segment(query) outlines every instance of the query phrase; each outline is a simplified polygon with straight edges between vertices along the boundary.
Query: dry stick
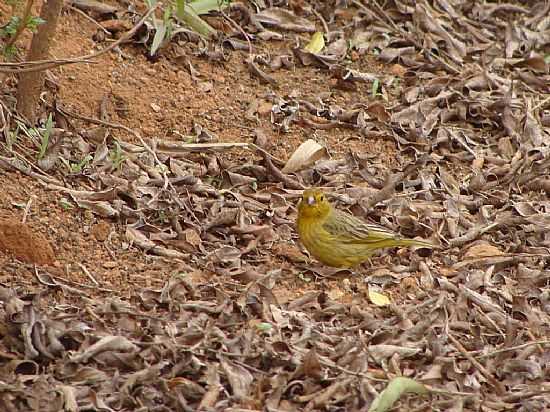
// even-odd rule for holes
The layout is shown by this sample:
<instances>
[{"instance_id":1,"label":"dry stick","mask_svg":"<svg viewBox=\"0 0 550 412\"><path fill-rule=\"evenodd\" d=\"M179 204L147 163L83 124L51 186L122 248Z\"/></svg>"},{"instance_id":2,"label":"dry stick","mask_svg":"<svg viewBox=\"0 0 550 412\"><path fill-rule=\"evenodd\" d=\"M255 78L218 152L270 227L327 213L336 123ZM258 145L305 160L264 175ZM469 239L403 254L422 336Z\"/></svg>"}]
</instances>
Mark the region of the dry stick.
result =
<instances>
[{"instance_id":1,"label":"dry stick","mask_svg":"<svg viewBox=\"0 0 550 412\"><path fill-rule=\"evenodd\" d=\"M57 282L54 277L48 274L49 278L52 282L46 280L38 273L38 269L36 265L34 265L34 274L39 283L48 287L60 287L63 291L67 291L75 294L79 296L86 296L88 299L90 296L82 290L78 289L74 287Z\"/></svg>"},{"instance_id":2,"label":"dry stick","mask_svg":"<svg viewBox=\"0 0 550 412\"><path fill-rule=\"evenodd\" d=\"M111 32L104 27L97 21L83 11L71 5L68 5L69 9L76 12L81 15L85 18L87 19L108 35L111 35Z\"/></svg>"},{"instance_id":3,"label":"dry stick","mask_svg":"<svg viewBox=\"0 0 550 412\"><path fill-rule=\"evenodd\" d=\"M100 15L113 14L117 13L117 8L108 4L106 4L102 1L92 0L67 0L66 3L69 7L70 6L77 8L82 9L82 11L95 13Z\"/></svg>"},{"instance_id":4,"label":"dry stick","mask_svg":"<svg viewBox=\"0 0 550 412\"><path fill-rule=\"evenodd\" d=\"M68 284L72 284L86 289L91 289L103 292L112 293L117 291L115 290L103 287L99 287L78 282L73 281L57 276L48 274L51 278L51 279L55 281L54 285L62 287L71 287L61 282L64 282Z\"/></svg>"},{"instance_id":5,"label":"dry stick","mask_svg":"<svg viewBox=\"0 0 550 412\"><path fill-rule=\"evenodd\" d=\"M526 333L533 341L536 340L536 339L532 331L528 329L526 332ZM536 348L541 356L544 353L543 348L541 346L537 346L537 348Z\"/></svg>"},{"instance_id":6,"label":"dry stick","mask_svg":"<svg viewBox=\"0 0 550 412\"><path fill-rule=\"evenodd\" d=\"M30 211L30 210L33 200L37 198L35 195L31 195L25 207L23 216L22 221L23 224L27 223L26 222L27 217Z\"/></svg>"},{"instance_id":7,"label":"dry stick","mask_svg":"<svg viewBox=\"0 0 550 412\"><path fill-rule=\"evenodd\" d=\"M532 111L533 112L538 109L545 105L546 105L546 103L550 102L550 97L548 97L533 108Z\"/></svg>"},{"instance_id":8,"label":"dry stick","mask_svg":"<svg viewBox=\"0 0 550 412\"><path fill-rule=\"evenodd\" d=\"M541 390L539 391L524 391L507 395L501 399L504 402L514 402L520 400L522 400L536 396L550 393L550 390Z\"/></svg>"},{"instance_id":9,"label":"dry stick","mask_svg":"<svg viewBox=\"0 0 550 412\"><path fill-rule=\"evenodd\" d=\"M87 276L96 286L99 286L99 283L88 270L83 264L77 262L77 264Z\"/></svg>"},{"instance_id":10,"label":"dry stick","mask_svg":"<svg viewBox=\"0 0 550 412\"><path fill-rule=\"evenodd\" d=\"M325 20L321 14L314 8L310 9L313 13L320 21L326 34L327 40L327 42L330 41L330 31L328 26Z\"/></svg>"},{"instance_id":11,"label":"dry stick","mask_svg":"<svg viewBox=\"0 0 550 412\"><path fill-rule=\"evenodd\" d=\"M70 58L68 59L64 59L44 60L34 61L15 63L0 63L0 73L23 73L47 70L59 66L68 64L81 63L93 63L89 61L76 58ZM32 66L28 68L20 68L27 66Z\"/></svg>"},{"instance_id":12,"label":"dry stick","mask_svg":"<svg viewBox=\"0 0 550 412\"><path fill-rule=\"evenodd\" d=\"M503 396L506 392L501 382L497 381L492 374L465 349L460 342L456 339L450 334L447 334L448 337L458 351L462 353L472 364L491 384L496 390L499 396Z\"/></svg>"},{"instance_id":13,"label":"dry stick","mask_svg":"<svg viewBox=\"0 0 550 412\"><path fill-rule=\"evenodd\" d=\"M225 19L226 19L233 25L234 25L237 30L241 32L241 33L245 38L247 42L249 50L249 55L252 55L253 50L249 35L245 32L243 28L230 17L222 10L220 9L219 11Z\"/></svg>"},{"instance_id":14,"label":"dry stick","mask_svg":"<svg viewBox=\"0 0 550 412\"><path fill-rule=\"evenodd\" d=\"M81 63L89 63L89 60L93 59L111 50L132 37L145 22L147 19L162 3L159 2L149 9L146 13L131 30L127 31L121 38L105 48L97 52L77 58L73 58L50 60L33 61L18 63L0 63L0 72L21 73L41 71L68 64ZM11 69L6 67L15 67L30 66L32 67L19 69L17 68Z\"/></svg>"},{"instance_id":15,"label":"dry stick","mask_svg":"<svg viewBox=\"0 0 550 412\"><path fill-rule=\"evenodd\" d=\"M476 397L478 395L474 393L472 393L455 391L451 391L432 387L432 386L428 385L424 385L428 390L431 393L444 395L451 396Z\"/></svg>"},{"instance_id":16,"label":"dry stick","mask_svg":"<svg viewBox=\"0 0 550 412\"><path fill-rule=\"evenodd\" d=\"M497 221L498 222L491 223L482 227L475 227L463 235L452 239L450 239L450 245L454 247L456 246L460 246L475 239L479 236L489 231L494 228L499 226L502 223Z\"/></svg>"},{"instance_id":17,"label":"dry stick","mask_svg":"<svg viewBox=\"0 0 550 412\"><path fill-rule=\"evenodd\" d=\"M487 256L480 258L468 258L456 263L451 266L454 269L460 269L467 266L474 264L486 265L490 265L506 263L510 262L514 263L527 262L530 258L537 257L549 259L550 257L548 254L542 254L516 253L512 253L510 254L497 255L491 256Z\"/></svg>"},{"instance_id":18,"label":"dry stick","mask_svg":"<svg viewBox=\"0 0 550 412\"><path fill-rule=\"evenodd\" d=\"M496 350L489 353L484 354L475 356L475 358L479 359L496 356L498 354L521 349L534 345L550 345L550 340L544 340L540 341L534 341L519 345L501 349Z\"/></svg>"}]
</instances>

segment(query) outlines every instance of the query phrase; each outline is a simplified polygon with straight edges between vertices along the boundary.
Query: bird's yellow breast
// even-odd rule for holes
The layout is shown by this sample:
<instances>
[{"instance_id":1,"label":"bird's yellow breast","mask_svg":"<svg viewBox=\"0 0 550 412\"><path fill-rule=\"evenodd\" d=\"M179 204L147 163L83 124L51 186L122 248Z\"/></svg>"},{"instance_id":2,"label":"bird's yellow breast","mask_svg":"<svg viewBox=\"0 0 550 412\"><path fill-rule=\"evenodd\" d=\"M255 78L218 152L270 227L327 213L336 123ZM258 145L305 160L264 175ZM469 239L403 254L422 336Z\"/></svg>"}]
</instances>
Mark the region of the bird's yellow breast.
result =
<instances>
[{"instance_id":1,"label":"bird's yellow breast","mask_svg":"<svg viewBox=\"0 0 550 412\"><path fill-rule=\"evenodd\" d=\"M302 243L309 253L321 262L329 266L340 268L347 268L355 266L365 260L370 253L366 253L365 249L356 245L342 243L332 234L323 228L324 219L299 217L297 220L297 229Z\"/></svg>"}]
</instances>

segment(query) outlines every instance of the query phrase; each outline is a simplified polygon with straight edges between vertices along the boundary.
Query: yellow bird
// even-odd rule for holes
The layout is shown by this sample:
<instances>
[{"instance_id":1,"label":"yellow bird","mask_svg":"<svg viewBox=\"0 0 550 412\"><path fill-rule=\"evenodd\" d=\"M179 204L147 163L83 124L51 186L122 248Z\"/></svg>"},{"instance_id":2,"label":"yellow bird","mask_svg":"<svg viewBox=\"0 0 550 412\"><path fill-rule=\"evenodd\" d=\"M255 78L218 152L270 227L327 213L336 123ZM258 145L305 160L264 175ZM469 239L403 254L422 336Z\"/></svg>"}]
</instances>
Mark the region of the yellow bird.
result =
<instances>
[{"instance_id":1,"label":"yellow bird","mask_svg":"<svg viewBox=\"0 0 550 412\"><path fill-rule=\"evenodd\" d=\"M426 241L403 238L397 233L378 225L369 224L350 214L333 208L321 190L313 188L304 190L302 197L299 202L298 206L297 229L302 243L311 254L321 262L329 266L340 268L351 268L366 261L376 250L389 247L414 245L433 249L434 245Z\"/></svg>"}]
</instances>

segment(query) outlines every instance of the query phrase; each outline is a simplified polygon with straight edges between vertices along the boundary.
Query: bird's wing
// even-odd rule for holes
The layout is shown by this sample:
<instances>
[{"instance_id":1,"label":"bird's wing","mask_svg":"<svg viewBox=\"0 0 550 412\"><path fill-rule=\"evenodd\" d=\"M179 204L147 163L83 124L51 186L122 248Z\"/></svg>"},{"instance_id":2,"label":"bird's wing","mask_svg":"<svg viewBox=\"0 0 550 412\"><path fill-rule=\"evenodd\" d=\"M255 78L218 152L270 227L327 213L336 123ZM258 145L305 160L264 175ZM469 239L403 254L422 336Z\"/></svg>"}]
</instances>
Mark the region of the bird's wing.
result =
<instances>
[{"instance_id":1,"label":"bird's wing","mask_svg":"<svg viewBox=\"0 0 550 412\"><path fill-rule=\"evenodd\" d=\"M332 214L323 224L323 228L330 234L336 238L341 242L346 243L365 244L378 242L389 239L397 239L400 237L396 233L382 226L367 223L360 219L352 215L333 209Z\"/></svg>"}]
</instances>

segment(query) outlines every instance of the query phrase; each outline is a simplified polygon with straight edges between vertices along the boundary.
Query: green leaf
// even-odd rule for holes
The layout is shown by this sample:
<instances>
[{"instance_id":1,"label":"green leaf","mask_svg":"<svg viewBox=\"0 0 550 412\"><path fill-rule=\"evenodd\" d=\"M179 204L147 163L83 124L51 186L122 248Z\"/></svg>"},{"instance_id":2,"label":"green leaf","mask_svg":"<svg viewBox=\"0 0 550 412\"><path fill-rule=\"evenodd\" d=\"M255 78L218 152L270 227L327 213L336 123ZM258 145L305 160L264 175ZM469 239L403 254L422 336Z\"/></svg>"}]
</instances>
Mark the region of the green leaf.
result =
<instances>
[{"instance_id":1,"label":"green leaf","mask_svg":"<svg viewBox=\"0 0 550 412\"><path fill-rule=\"evenodd\" d=\"M398 377L391 380L386 388L378 396L373 402L368 412L385 412L392 408L393 404L399 399L402 394L407 393L415 393L421 395L429 393L428 389L423 385L410 378Z\"/></svg>"},{"instance_id":2,"label":"green leaf","mask_svg":"<svg viewBox=\"0 0 550 412\"><path fill-rule=\"evenodd\" d=\"M26 24L26 28L33 32L36 32L37 28L37 26L45 23L46 21L40 17L38 16L29 16L29 17Z\"/></svg>"},{"instance_id":3,"label":"green leaf","mask_svg":"<svg viewBox=\"0 0 550 412\"><path fill-rule=\"evenodd\" d=\"M271 330L272 330L273 326L270 323L262 322L256 325L257 330L260 332L267 332Z\"/></svg>"},{"instance_id":4,"label":"green leaf","mask_svg":"<svg viewBox=\"0 0 550 412\"><path fill-rule=\"evenodd\" d=\"M319 32L315 32L312 36L309 43L303 49L311 53L316 54L320 53L324 48L325 47L325 43L323 35L323 33Z\"/></svg>"},{"instance_id":5,"label":"green leaf","mask_svg":"<svg viewBox=\"0 0 550 412\"><path fill-rule=\"evenodd\" d=\"M80 173L93 159L91 155L86 155L80 162L76 163L71 163L70 166L72 172L75 173Z\"/></svg>"},{"instance_id":6,"label":"green leaf","mask_svg":"<svg viewBox=\"0 0 550 412\"><path fill-rule=\"evenodd\" d=\"M14 45L10 45L12 46L8 46L4 47L3 53L6 59L11 60L16 54L18 50L18 48Z\"/></svg>"},{"instance_id":7,"label":"green leaf","mask_svg":"<svg viewBox=\"0 0 550 412\"><path fill-rule=\"evenodd\" d=\"M59 202L61 207L65 210L69 210L74 208L73 204L66 198L64 197L62 197Z\"/></svg>"},{"instance_id":8,"label":"green leaf","mask_svg":"<svg viewBox=\"0 0 550 412\"><path fill-rule=\"evenodd\" d=\"M21 19L20 17L16 16L12 16L10 20L7 24L2 30L5 35L11 36L15 34L20 23Z\"/></svg>"},{"instance_id":9,"label":"green leaf","mask_svg":"<svg viewBox=\"0 0 550 412\"><path fill-rule=\"evenodd\" d=\"M109 152L109 157L111 161L113 164L114 169L118 170L123 162L127 159L126 158L119 143L116 141L114 141L114 146L116 147Z\"/></svg>"},{"instance_id":10,"label":"green leaf","mask_svg":"<svg viewBox=\"0 0 550 412\"><path fill-rule=\"evenodd\" d=\"M375 79L372 86L372 97L375 98L378 93L379 88L380 84L380 83L379 79Z\"/></svg>"},{"instance_id":11,"label":"green leaf","mask_svg":"<svg viewBox=\"0 0 550 412\"><path fill-rule=\"evenodd\" d=\"M164 21L157 21L155 25L155 34L151 45L150 54L152 56L154 55L162 43L165 38L167 30L167 27Z\"/></svg>"},{"instance_id":12,"label":"green leaf","mask_svg":"<svg viewBox=\"0 0 550 412\"><path fill-rule=\"evenodd\" d=\"M46 122L46 127L45 131L41 134L41 141L40 150L38 156L38 160L42 159L44 156L48 147L49 142L49 138L51 134L53 127L53 121L52 114L50 113Z\"/></svg>"},{"instance_id":13,"label":"green leaf","mask_svg":"<svg viewBox=\"0 0 550 412\"><path fill-rule=\"evenodd\" d=\"M206 14L212 11L216 10L220 10L229 6L230 2L229 0L198 0L187 3L187 6L190 8L198 15Z\"/></svg>"},{"instance_id":14,"label":"green leaf","mask_svg":"<svg viewBox=\"0 0 550 412\"><path fill-rule=\"evenodd\" d=\"M178 19L188 25L192 30L201 35L207 38L216 33L216 30L203 20L199 16L191 7L180 5L178 2L176 9L176 15Z\"/></svg>"}]
</instances>

